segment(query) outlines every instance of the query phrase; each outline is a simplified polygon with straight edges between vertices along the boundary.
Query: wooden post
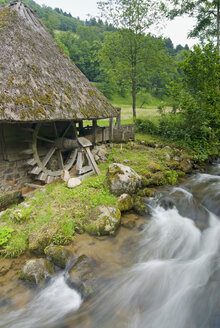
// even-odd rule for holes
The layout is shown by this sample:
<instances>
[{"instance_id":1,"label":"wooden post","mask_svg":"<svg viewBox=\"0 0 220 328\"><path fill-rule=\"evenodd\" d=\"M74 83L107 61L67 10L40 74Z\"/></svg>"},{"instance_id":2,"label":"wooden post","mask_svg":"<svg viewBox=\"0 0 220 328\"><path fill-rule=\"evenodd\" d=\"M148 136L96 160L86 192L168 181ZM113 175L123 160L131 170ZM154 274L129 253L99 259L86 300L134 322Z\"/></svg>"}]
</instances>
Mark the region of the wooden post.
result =
<instances>
[{"instance_id":1,"label":"wooden post","mask_svg":"<svg viewBox=\"0 0 220 328\"><path fill-rule=\"evenodd\" d=\"M102 127L102 143L105 143L106 140L105 133L106 128L104 127Z\"/></svg>"},{"instance_id":2,"label":"wooden post","mask_svg":"<svg viewBox=\"0 0 220 328\"><path fill-rule=\"evenodd\" d=\"M118 130L120 128L121 124L121 108L117 108L118 112L118 116L116 118L116 122L115 126Z\"/></svg>"},{"instance_id":3,"label":"wooden post","mask_svg":"<svg viewBox=\"0 0 220 328\"><path fill-rule=\"evenodd\" d=\"M113 141L113 127L114 129L113 124L113 117L109 119L109 136L110 142Z\"/></svg>"},{"instance_id":4,"label":"wooden post","mask_svg":"<svg viewBox=\"0 0 220 328\"><path fill-rule=\"evenodd\" d=\"M93 138L93 144L94 146L97 142L97 120L93 120L93 134L92 132Z\"/></svg>"},{"instance_id":5,"label":"wooden post","mask_svg":"<svg viewBox=\"0 0 220 328\"><path fill-rule=\"evenodd\" d=\"M79 121L79 135L82 135L83 129L83 121Z\"/></svg>"}]
</instances>

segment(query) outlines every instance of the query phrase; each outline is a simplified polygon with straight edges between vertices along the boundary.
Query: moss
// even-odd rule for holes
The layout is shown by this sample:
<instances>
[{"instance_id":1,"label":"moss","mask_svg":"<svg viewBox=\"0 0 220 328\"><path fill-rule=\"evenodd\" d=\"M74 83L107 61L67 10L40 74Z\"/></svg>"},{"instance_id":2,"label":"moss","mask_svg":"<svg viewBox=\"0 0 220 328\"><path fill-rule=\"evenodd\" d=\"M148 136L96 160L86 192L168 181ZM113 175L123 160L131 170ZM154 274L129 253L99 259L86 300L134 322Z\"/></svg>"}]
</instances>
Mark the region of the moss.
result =
<instances>
[{"instance_id":1,"label":"moss","mask_svg":"<svg viewBox=\"0 0 220 328\"><path fill-rule=\"evenodd\" d=\"M54 264L62 268L65 268L69 261L73 256L72 252L63 246L62 246L53 245L46 247L44 251L45 255L49 257Z\"/></svg>"},{"instance_id":2,"label":"moss","mask_svg":"<svg viewBox=\"0 0 220 328\"><path fill-rule=\"evenodd\" d=\"M5 9L0 10L0 30L4 29L4 28L8 27L9 23L8 22L10 14L10 10L9 8L5 8Z\"/></svg>"},{"instance_id":3,"label":"moss","mask_svg":"<svg viewBox=\"0 0 220 328\"><path fill-rule=\"evenodd\" d=\"M115 234L116 231L120 224L121 217L121 213L119 209L114 208L110 208L102 206L96 209L95 210L91 215L92 218L88 220L88 221L84 226L85 231L92 235L102 236L103 235Z\"/></svg>"},{"instance_id":4,"label":"moss","mask_svg":"<svg viewBox=\"0 0 220 328\"><path fill-rule=\"evenodd\" d=\"M144 202L144 199L140 197L136 197L134 203L134 207L133 207L136 213L143 216L149 214L149 212L148 208Z\"/></svg>"},{"instance_id":5,"label":"moss","mask_svg":"<svg viewBox=\"0 0 220 328\"><path fill-rule=\"evenodd\" d=\"M117 202L118 207L121 212L126 211L128 211L132 209L134 205L134 201L133 197L128 194L122 194L119 198Z\"/></svg>"}]
</instances>

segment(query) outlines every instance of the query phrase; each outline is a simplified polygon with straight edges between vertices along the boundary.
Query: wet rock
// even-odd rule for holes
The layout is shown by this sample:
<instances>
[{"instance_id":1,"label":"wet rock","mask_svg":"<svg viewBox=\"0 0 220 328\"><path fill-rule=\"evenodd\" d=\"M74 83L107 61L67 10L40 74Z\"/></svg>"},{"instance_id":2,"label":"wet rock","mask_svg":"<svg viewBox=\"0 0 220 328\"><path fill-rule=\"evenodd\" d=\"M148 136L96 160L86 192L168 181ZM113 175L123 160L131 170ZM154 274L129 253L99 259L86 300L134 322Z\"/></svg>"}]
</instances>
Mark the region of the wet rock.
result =
<instances>
[{"instance_id":1,"label":"wet rock","mask_svg":"<svg viewBox=\"0 0 220 328\"><path fill-rule=\"evenodd\" d=\"M120 195L124 193L132 194L140 187L141 183L141 177L131 168L122 164L114 163L109 166L107 176L107 180L110 187L111 192L116 195Z\"/></svg>"},{"instance_id":2,"label":"wet rock","mask_svg":"<svg viewBox=\"0 0 220 328\"><path fill-rule=\"evenodd\" d=\"M134 200L133 197L128 194L122 194L118 199L117 201L118 207L121 212L126 211L128 211L132 209L134 204Z\"/></svg>"},{"instance_id":3,"label":"wet rock","mask_svg":"<svg viewBox=\"0 0 220 328\"><path fill-rule=\"evenodd\" d=\"M132 228L136 227L136 221L137 221L139 217L135 215L127 215L129 216L124 216L122 219L121 225L126 228L129 229L134 229Z\"/></svg>"},{"instance_id":4,"label":"wet rock","mask_svg":"<svg viewBox=\"0 0 220 328\"><path fill-rule=\"evenodd\" d=\"M159 205L165 209L165 210L170 209L171 209L175 206L175 202L172 198L166 197L162 197L159 201Z\"/></svg>"},{"instance_id":5,"label":"wet rock","mask_svg":"<svg viewBox=\"0 0 220 328\"><path fill-rule=\"evenodd\" d=\"M183 160L182 162L181 160L180 167L179 165L180 170L186 173L188 173L192 172L193 168L193 166L190 160Z\"/></svg>"},{"instance_id":6,"label":"wet rock","mask_svg":"<svg viewBox=\"0 0 220 328\"><path fill-rule=\"evenodd\" d=\"M12 267L12 263L10 259L7 259L1 258L0 274L0 276L2 276L6 274L11 268Z\"/></svg>"},{"instance_id":7,"label":"wet rock","mask_svg":"<svg viewBox=\"0 0 220 328\"><path fill-rule=\"evenodd\" d=\"M80 185L81 184L81 180L78 178L71 178L68 180L67 187L71 189L72 189Z\"/></svg>"},{"instance_id":8,"label":"wet rock","mask_svg":"<svg viewBox=\"0 0 220 328\"><path fill-rule=\"evenodd\" d=\"M53 223L45 226L37 232L33 233L29 236L29 250L34 252L37 253L42 254L44 253L44 249L52 242L54 235L58 232L59 228L58 224L57 223Z\"/></svg>"},{"instance_id":9,"label":"wet rock","mask_svg":"<svg viewBox=\"0 0 220 328\"><path fill-rule=\"evenodd\" d=\"M144 203L144 198L138 197L136 197L134 202L134 206L133 208L136 213L142 216L144 216L148 214L149 214L149 210L145 202Z\"/></svg>"},{"instance_id":10,"label":"wet rock","mask_svg":"<svg viewBox=\"0 0 220 328\"><path fill-rule=\"evenodd\" d=\"M38 258L40 259L32 259L26 262L25 266L24 266L19 275L20 279L34 283L38 285L44 285L47 279L51 278L54 273L54 270L52 264L47 260L43 258Z\"/></svg>"},{"instance_id":11,"label":"wet rock","mask_svg":"<svg viewBox=\"0 0 220 328\"><path fill-rule=\"evenodd\" d=\"M73 257L73 256L72 252L63 246L53 245L49 245L51 246L46 247L44 251L45 255L49 257L53 263L61 268L65 268L69 262Z\"/></svg>"},{"instance_id":12,"label":"wet rock","mask_svg":"<svg viewBox=\"0 0 220 328\"><path fill-rule=\"evenodd\" d=\"M80 292L84 299L86 299L90 297L94 292L97 277L99 269L98 263L92 258L90 258L85 255L81 255L77 260L74 265L68 272L66 279L67 284L72 288L76 289Z\"/></svg>"},{"instance_id":13,"label":"wet rock","mask_svg":"<svg viewBox=\"0 0 220 328\"><path fill-rule=\"evenodd\" d=\"M84 226L85 231L92 235L95 235L100 236L105 235L114 234L119 226L120 226L121 214L120 210L113 207L103 206L99 206L92 210L87 221Z\"/></svg>"},{"instance_id":14,"label":"wet rock","mask_svg":"<svg viewBox=\"0 0 220 328\"><path fill-rule=\"evenodd\" d=\"M152 190L148 188L144 188L144 189L138 191L137 195L141 197L152 197L153 195L153 191Z\"/></svg>"}]
</instances>

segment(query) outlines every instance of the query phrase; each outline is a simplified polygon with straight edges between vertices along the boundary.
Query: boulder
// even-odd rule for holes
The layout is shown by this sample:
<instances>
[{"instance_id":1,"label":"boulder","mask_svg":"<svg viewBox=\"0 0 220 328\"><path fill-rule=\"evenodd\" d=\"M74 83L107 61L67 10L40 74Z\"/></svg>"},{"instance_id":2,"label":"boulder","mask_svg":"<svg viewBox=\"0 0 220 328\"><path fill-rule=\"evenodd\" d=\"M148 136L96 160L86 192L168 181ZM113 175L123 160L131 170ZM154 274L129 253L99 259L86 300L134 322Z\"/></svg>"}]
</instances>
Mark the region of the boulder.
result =
<instances>
[{"instance_id":1,"label":"boulder","mask_svg":"<svg viewBox=\"0 0 220 328\"><path fill-rule=\"evenodd\" d=\"M37 253L42 254L44 253L44 249L52 242L53 238L58 231L59 231L59 227L57 223L56 222L52 223L53 224L43 226L39 231L32 233L29 237L29 250L34 252Z\"/></svg>"},{"instance_id":2,"label":"boulder","mask_svg":"<svg viewBox=\"0 0 220 328\"><path fill-rule=\"evenodd\" d=\"M71 178L68 180L67 187L71 189L76 187L80 185L81 184L81 180L78 178Z\"/></svg>"},{"instance_id":3,"label":"boulder","mask_svg":"<svg viewBox=\"0 0 220 328\"><path fill-rule=\"evenodd\" d=\"M95 282L99 273L99 267L97 261L96 261L92 258L90 258L85 255L81 255L74 264L74 265L68 272L66 279L67 284L72 288L74 288L79 291L83 298L86 299L90 297L94 292L95 286Z\"/></svg>"},{"instance_id":4,"label":"boulder","mask_svg":"<svg viewBox=\"0 0 220 328\"><path fill-rule=\"evenodd\" d=\"M175 202L172 198L168 197L163 197L159 199L159 205L165 209L165 210L172 209L174 206L175 208Z\"/></svg>"},{"instance_id":5,"label":"boulder","mask_svg":"<svg viewBox=\"0 0 220 328\"><path fill-rule=\"evenodd\" d=\"M139 215L144 216L148 214L149 214L149 210L145 202L144 203L144 198L138 197L136 197L134 203L134 207L133 207L135 212Z\"/></svg>"},{"instance_id":6,"label":"boulder","mask_svg":"<svg viewBox=\"0 0 220 328\"><path fill-rule=\"evenodd\" d=\"M53 245L49 245L51 246L46 247L44 251L45 255L49 257L53 263L61 268L65 268L69 262L73 257L73 255L71 251L63 246Z\"/></svg>"},{"instance_id":7,"label":"boulder","mask_svg":"<svg viewBox=\"0 0 220 328\"><path fill-rule=\"evenodd\" d=\"M134 204L134 200L132 196L128 194L122 194L118 199L117 201L118 207L121 212L126 211L128 211L132 209Z\"/></svg>"},{"instance_id":8,"label":"boulder","mask_svg":"<svg viewBox=\"0 0 220 328\"><path fill-rule=\"evenodd\" d=\"M43 258L38 258L40 259L32 259L27 261L23 268L20 272L19 277L20 279L34 283L38 285L44 285L44 284L48 278L51 278L54 273L54 270L52 264L47 260Z\"/></svg>"},{"instance_id":9,"label":"boulder","mask_svg":"<svg viewBox=\"0 0 220 328\"><path fill-rule=\"evenodd\" d=\"M141 184L141 177L131 168L122 164L114 163L109 166L107 176L107 180L110 187L111 192L116 195L120 195L124 193L132 194L136 192L137 188L139 188Z\"/></svg>"},{"instance_id":10,"label":"boulder","mask_svg":"<svg viewBox=\"0 0 220 328\"><path fill-rule=\"evenodd\" d=\"M92 210L86 223L84 227L85 231L92 235L95 235L100 236L105 235L114 234L120 224L121 214L120 210L113 207L106 206L102 205L104 206L99 206Z\"/></svg>"}]
</instances>

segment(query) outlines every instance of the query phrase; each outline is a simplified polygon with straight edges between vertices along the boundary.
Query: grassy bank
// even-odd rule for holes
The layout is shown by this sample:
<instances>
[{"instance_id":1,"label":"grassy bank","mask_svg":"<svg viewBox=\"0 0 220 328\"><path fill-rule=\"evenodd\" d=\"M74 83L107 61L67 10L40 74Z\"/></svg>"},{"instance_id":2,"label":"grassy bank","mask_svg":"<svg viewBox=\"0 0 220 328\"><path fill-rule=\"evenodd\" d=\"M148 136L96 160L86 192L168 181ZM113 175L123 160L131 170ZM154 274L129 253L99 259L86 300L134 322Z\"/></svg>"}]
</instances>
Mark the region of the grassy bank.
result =
<instances>
[{"instance_id":1,"label":"grassy bank","mask_svg":"<svg viewBox=\"0 0 220 328\"><path fill-rule=\"evenodd\" d=\"M35 238L37 234L48 234L47 244L69 244L74 238L75 233L83 233L91 210L98 205L106 205L117 206L117 198L111 194L108 186L106 183L106 174L108 166L114 162L121 163L129 166L142 176L142 189L139 193L140 196L150 195L149 189L161 185L168 184L175 184L180 176L184 176L187 171L191 169L189 164L191 158L189 154L174 147L166 147L162 140L157 139L153 140L148 140L147 136L137 135L138 142L119 145L114 144L113 148L108 147L108 158L107 162L98 164L102 175L98 176L92 176L83 181L81 185L74 189L68 189L66 184L62 182L45 186L42 190L35 192L33 196L28 198L24 202L1 213L0 222L0 255L8 257L16 257L30 250L30 242Z\"/></svg>"}]
</instances>

